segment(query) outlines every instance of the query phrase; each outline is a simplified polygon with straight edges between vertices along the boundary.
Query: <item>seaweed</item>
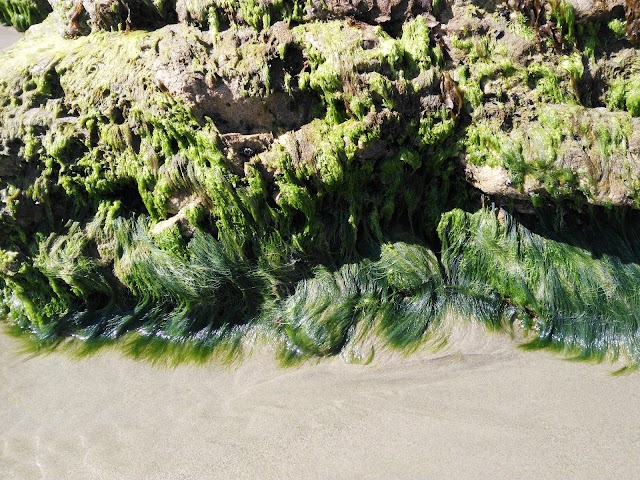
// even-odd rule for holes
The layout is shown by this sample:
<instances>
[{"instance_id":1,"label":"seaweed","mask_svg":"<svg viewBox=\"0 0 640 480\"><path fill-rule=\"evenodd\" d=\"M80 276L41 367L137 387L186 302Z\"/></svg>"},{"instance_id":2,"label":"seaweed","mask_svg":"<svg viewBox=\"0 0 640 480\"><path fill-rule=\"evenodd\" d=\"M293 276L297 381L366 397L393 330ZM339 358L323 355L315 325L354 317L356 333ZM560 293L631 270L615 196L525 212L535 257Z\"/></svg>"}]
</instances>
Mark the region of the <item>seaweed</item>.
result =
<instances>
[{"instance_id":1,"label":"seaweed","mask_svg":"<svg viewBox=\"0 0 640 480\"><path fill-rule=\"evenodd\" d=\"M19 31L25 31L32 25L40 23L51 13L52 9L49 3L45 0L0 0L0 23L13 26Z\"/></svg>"},{"instance_id":2,"label":"seaweed","mask_svg":"<svg viewBox=\"0 0 640 480\"><path fill-rule=\"evenodd\" d=\"M638 362L640 351L637 333L640 326L640 313L636 286L639 274L637 231L633 226L615 227L597 222L584 231L545 232L541 234L531 231L504 210L485 209L472 214L456 210L444 215L439 230L443 244L442 260L450 283L474 296L486 297L493 295L514 308L514 318L535 335L528 345L534 347L552 346L585 358L622 360L634 364Z\"/></svg>"},{"instance_id":3,"label":"seaweed","mask_svg":"<svg viewBox=\"0 0 640 480\"><path fill-rule=\"evenodd\" d=\"M279 323L267 314L287 302L320 303L313 326L298 318L294 331L282 332L304 356L335 354L349 337L351 301L363 293L346 294L345 307L325 315L317 289L304 293L305 284L338 293L318 266L360 262L397 231L411 231L432 238L442 207L452 196L451 182L441 177L453 167L444 163L457 152L451 140L461 107L461 93L452 80L438 89L439 66L424 18L404 24L402 37L394 39L378 29L368 42L360 26L339 22L295 26L284 50L266 48L256 35L234 53L243 55L240 63L217 64L198 43L199 61L188 67L222 84L228 78L238 79L248 100L259 102L285 88L272 80L285 70L290 76L288 96L304 90L318 100L315 118L239 159L209 114L196 115L194 108L161 82L147 83L138 70L147 68L139 55L161 46L163 31L98 32L71 40L57 39L46 54L48 69L30 74L22 93L23 105L6 105L2 113L7 120L7 135L22 139L25 126L13 113L30 108L56 114L43 116L41 128L33 133L34 146L17 153L28 157L35 180L26 193L31 204L43 205L47 219L16 244L3 239L8 265L4 274L3 302L9 319L42 342L59 343L72 336L99 342L132 336L202 346L240 330ZM11 58L16 71L46 57L38 50L29 58ZM13 252L22 252L24 273L9 275L16 257ZM420 96L430 94L443 99L433 106L420 106ZM288 70L288 57L298 52L302 71ZM114 69L97 76L96 65L112 64ZM346 31L348 41L336 43L337 33ZM198 35L195 29L185 26L188 35ZM117 95L111 91L114 84L121 85ZM3 219L3 228L13 228Z\"/></svg>"},{"instance_id":4,"label":"seaweed","mask_svg":"<svg viewBox=\"0 0 640 480\"><path fill-rule=\"evenodd\" d=\"M529 18L529 24L536 36L538 50L542 49L542 39L548 39L556 51L560 52L568 46L573 46L575 43L575 27L574 12L571 4L563 0L552 0L548 1L542 0L517 0L515 3L515 9Z\"/></svg>"},{"instance_id":5,"label":"seaweed","mask_svg":"<svg viewBox=\"0 0 640 480\"><path fill-rule=\"evenodd\" d=\"M290 1L276 0L261 1L251 0L246 1L234 0L199 0L186 2L182 5L180 15L183 21L196 25L204 30L211 29L215 31L223 31L233 25L238 26L249 26L257 31L265 30L278 21L284 21L288 23L299 22L305 17L305 8L307 2L299 0Z\"/></svg>"},{"instance_id":6,"label":"seaweed","mask_svg":"<svg viewBox=\"0 0 640 480\"><path fill-rule=\"evenodd\" d=\"M436 21L427 14L405 21L400 29L375 27L353 19L320 20L304 14L303 2L188 1L179 14L183 23L146 32L140 14L150 8L149 25L157 26L173 19L170 4L120 4L102 24L90 19L78 2L76 12L59 9L72 39L58 36L60 24L52 17L25 38L24 55L2 56L7 66L0 76L1 122L0 308L7 324L24 333L35 349L68 348L86 354L114 345L133 357L163 362L202 361L215 357L232 362L257 340L271 344L284 364L342 354L368 360L371 341L409 353L439 333L449 315L465 316L492 329L522 328L536 346L563 348L598 359L623 357L638 364L635 284L639 276L635 229L591 218L582 230L566 232L565 209L584 213L607 201L599 172L562 163L564 149L572 148L607 165L623 157L632 139L636 104L634 67L626 68L609 90L606 106L627 112L608 113L582 108L578 86L589 80L596 60L593 40L582 54L575 47L584 31L574 25L573 11L567 2L520 1L515 21L505 25L527 37L520 47L534 51L534 31L540 51L530 63L513 57L500 32L460 30L451 44L461 52L448 51ZM483 208L491 199L468 184L460 173L467 166L506 170L506 189L537 215L525 221L507 211ZM553 210L556 230L543 228L545 208ZM493 16L485 24L499 25Z\"/></svg>"}]
</instances>

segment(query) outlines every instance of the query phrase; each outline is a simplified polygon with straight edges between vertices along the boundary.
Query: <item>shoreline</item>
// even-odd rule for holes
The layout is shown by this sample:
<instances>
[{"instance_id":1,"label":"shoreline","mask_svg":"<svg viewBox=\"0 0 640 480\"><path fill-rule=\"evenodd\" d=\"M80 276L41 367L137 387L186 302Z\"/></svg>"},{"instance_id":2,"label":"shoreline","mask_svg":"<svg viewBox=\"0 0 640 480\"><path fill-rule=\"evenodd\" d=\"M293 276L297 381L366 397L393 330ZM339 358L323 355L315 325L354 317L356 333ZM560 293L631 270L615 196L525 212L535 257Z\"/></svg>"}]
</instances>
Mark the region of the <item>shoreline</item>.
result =
<instances>
[{"instance_id":1,"label":"shoreline","mask_svg":"<svg viewBox=\"0 0 640 480\"><path fill-rule=\"evenodd\" d=\"M332 478L454 478L479 479L632 478L640 474L640 414L633 409L640 395L640 375L612 376L610 365L569 362L545 352L523 352L508 337L487 333L472 327L438 353L419 352L411 356L382 355L370 365L352 365L338 358L281 369L267 352L256 352L234 368L213 364L160 368L125 358L116 351L107 351L79 361L60 353L34 357L18 355L16 340L0 334L0 440L3 447L0 468L7 480L30 478L107 479L160 478L258 478Z\"/></svg>"}]
</instances>

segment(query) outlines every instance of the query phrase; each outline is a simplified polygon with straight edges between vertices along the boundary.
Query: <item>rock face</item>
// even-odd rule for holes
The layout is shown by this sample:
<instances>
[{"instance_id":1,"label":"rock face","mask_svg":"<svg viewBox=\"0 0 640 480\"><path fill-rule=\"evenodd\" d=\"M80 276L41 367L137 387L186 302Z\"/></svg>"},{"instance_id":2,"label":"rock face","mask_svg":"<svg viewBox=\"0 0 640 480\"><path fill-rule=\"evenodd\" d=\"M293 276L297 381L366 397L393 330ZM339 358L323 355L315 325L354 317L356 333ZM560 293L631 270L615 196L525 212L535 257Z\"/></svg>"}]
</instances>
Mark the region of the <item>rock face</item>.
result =
<instances>
[{"instance_id":1,"label":"rock face","mask_svg":"<svg viewBox=\"0 0 640 480\"><path fill-rule=\"evenodd\" d=\"M104 341L127 336L145 356L142 339L224 350L241 336L258 330L279 344L284 359L333 354L352 348L374 330L394 346L411 346L452 309L494 324L518 320L543 341L638 359L640 352L627 337L640 309L628 287L637 275L605 255L585 262L579 241L525 241L534 233L505 211L482 209L489 201L532 216L522 222L548 228L547 217L562 218L559 227L584 223L587 205L627 211L639 207L640 154L640 65L635 45L636 2L519 2L341 1L188 1L58 0L47 20L29 29L23 42L0 55L0 282L3 308L9 321L44 342L57 342L71 335ZM543 295L539 275L522 277L525 287L511 288L472 269L524 274L531 259L545 261L560 251L583 269L600 268L601 278L625 278L624 284L611 281L602 287L607 298L620 297L615 310L629 323L610 329L604 310L590 317L586 292L554 318L555 296ZM561 338L553 335L559 321L594 325L585 343L563 323ZM500 263L498 244L519 251L510 263ZM471 248L465 249L464 239L487 248L486 258ZM630 242L624 224L614 242ZM619 251L638 252L636 245L624 244ZM7 7L0 6L6 21L14 23ZM606 214L592 210L593 223ZM573 212L576 220L565 222L566 211ZM569 267L559 282L573 277ZM630 252L624 261L639 262Z\"/></svg>"},{"instance_id":2,"label":"rock face","mask_svg":"<svg viewBox=\"0 0 640 480\"><path fill-rule=\"evenodd\" d=\"M529 201L535 197L538 201L545 197L570 197L582 194L589 203L605 206L638 206L637 189L637 179L640 174L640 120L618 112L610 112L603 108L586 109L573 106L547 106L538 111L538 117L535 121L527 120L517 124L506 134L500 124L487 122L477 128L479 145L475 146L467 158L466 171L468 180L487 194ZM491 137L500 139L494 143L486 142L485 129L489 129Z\"/></svg>"},{"instance_id":3,"label":"rock face","mask_svg":"<svg viewBox=\"0 0 640 480\"><path fill-rule=\"evenodd\" d=\"M576 19L583 19L587 20L602 17L610 17L612 12L616 9L620 10L624 8L625 4L625 0L571 0L570 4L573 8Z\"/></svg>"}]
</instances>

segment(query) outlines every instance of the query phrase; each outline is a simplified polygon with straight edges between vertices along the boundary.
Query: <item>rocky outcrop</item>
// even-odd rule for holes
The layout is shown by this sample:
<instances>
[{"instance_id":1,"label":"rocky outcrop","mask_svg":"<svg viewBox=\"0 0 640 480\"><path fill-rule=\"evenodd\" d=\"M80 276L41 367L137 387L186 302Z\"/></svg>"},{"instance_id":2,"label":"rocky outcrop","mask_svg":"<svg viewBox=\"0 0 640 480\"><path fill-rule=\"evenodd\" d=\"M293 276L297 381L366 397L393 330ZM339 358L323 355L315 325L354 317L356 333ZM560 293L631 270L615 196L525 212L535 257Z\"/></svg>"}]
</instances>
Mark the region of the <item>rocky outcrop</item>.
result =
<instances>
[{"instance_id":1,"label":"rocky outcrop","mask_svg":"<svg viewBox=\"0 0 640 480\"><path fill-rule=\"evenodd\" d=\"M604 206L637 206L638 178L640 174L640 119L631 118L623 113L606 111L603 107L588 109L576 106L546 107L540 110L536 121L526 120L514 125L507 135L498 123L486 123L469 128L477 136L478 145L468 154L466 166L467 179L486 194L540 203L544 197L585 197L588 202ZM498 138L494 143L490 138Z\"/></svg>"},{"instance_id":2,"label":"rocky outcrop","mask_svg":"<svg viewBox=\"0 0 640 480\"><path fill-rule=\"evenodd\" d=\"M438 152L452 139L461 100L440 84L444 75L438 51L433 49L426 20L420 17L405 23L397 39L376 26L337 20L286 25L282 20L261 31L245 26L206 31L183 23L148 32L134 29L69 36L54 16L29 31L24 42L49 46L24 56L8 55L0 87L6 102L1 110L3 157L2 197L3 225L2 249L8 258L31 257L22 271L3 274L6 304L22 305L11 310L39 332L61 329L51 319L84 308L81 324L88 328L95 312L138 309L143 315L131 325L149 321L162 310L167 319L201 293L186 293L196 271L207 271L221 261L245 265L247 286L236 284L237 272L223 281L230 264L211 276L209 285L227 284L232 291L270 287L238 310L219 295L207 294L222 316L183 325L188 337L205 328L220 328L235 315L244 324L278 288L300 277L318 255L352 256L376 239L381 239L399 217L433 234L439 208L419 209L423 196L444 197L449 193L428 179L446 157ZM193 241L204 249L195 256L223 255L213 263L184 265L185 290L169 294L171 282L159 272L141 274L142 264L155 255L176 255ZM18 295L29 289L42 289L37 297ZM161 280L155 295L147 282ZM148 266L155 270L163 261L156 257ZM24 221L28 210L38 221ZM410 193L402 189L405 184L416 184ZM102 323L96 334L107 334Z\"/></svg>"},{"instance_id":3,"label":"rocky outcrop","mask_svg":"<svg viewBox=\"0 0 640 480\"><path fill-rule=\"evenodd\" d=\"M638 154L637 121L634 117L640 115L636 93L639 67L636 54L614 22L594 12L580 13L593 22L592 33L576 40L576 30L585 28L573 23L574 16L552 20L558 35L555 39L533 25L518 12L503 10L504 15L490 17L459 14L445 28L453 38L450 51L453 59L467 64L456 72L467 101L470 118L461 159L468 181L487 194L527 203L523 210L555 200L573 198L578 205L585 201L596 205L617 206L637 205L637 188L633 179L637 171ZM609 12L616 12L613 5L597 4ZM599 43L604 34L610 35L605 43ZM518 17L522 23L516 27L513 23ZM554 18L548 11L547 18Z\"/></svg>"},{"instance_id":4,"label":"rocky outcrop","mask_svg":"<svg viewBox=\"0 0 640 480\"><path fill-rule=\"evenodd\" d=\"M634 34L636 2L504 2L459 0L445 3L405 0L373 1L192 1L176 2L59 0L47 20L29 29L22 44L0 55L0 284L3 308L11 322L42 340L54 342L69 335L102 340L133 336L213 348L257 328L282 342L286 358L335 354L360 335L374 329L395 346L408 346L451 309L497 324L517 318L533 332L555 343L554 295L543 297L538 273L519 289L473 272L499 270L521 277L531 259L561 254L602 270L602 279L622 275L623 266L602 254L591 263L584 261L578 242L536 239L507 212L481 208L490 202L530 216L522 221L547 229L547 217L572 212L581 225L588 205L624 212L638 208L640 72ZM589 309L576 298L561 321L586 323ZM631 324L589 336L589 342L610 351L615 343L597 336L631 331ZM610 281L605 294L630 299L629 292ZM618 307L624 318L636 318L632 300ZM625 245L625 262L638 263L635 246ZM467 240L490 250L485 257L465 244ZM518 251L505 263L496 248ZM638 353L625 342L627 355ZM631 238L621 232L615 243ZM562 335L573 335L563 323Z\"/></svg>"}]
</instances>

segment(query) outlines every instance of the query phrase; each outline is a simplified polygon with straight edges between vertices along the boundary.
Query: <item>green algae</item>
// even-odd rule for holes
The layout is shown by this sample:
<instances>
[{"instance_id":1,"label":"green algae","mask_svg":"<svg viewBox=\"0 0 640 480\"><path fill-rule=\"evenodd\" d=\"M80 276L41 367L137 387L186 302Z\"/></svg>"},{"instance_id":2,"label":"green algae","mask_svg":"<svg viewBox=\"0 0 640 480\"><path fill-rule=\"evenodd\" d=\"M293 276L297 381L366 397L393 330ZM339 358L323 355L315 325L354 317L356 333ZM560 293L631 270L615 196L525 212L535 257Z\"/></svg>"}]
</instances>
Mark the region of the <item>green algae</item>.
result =
<instances>
[{"instance_id":1,"label":"green algae","mask_svg":"<svg viewBox=\"0 0 640 480\"><path fill-rule=\"evenodd\" d=\"M31 335L33 349L67 348L82 356L113 345L133 357L164 363L238 360L248 343L263 341L273 346L284 365L347 352L368 360L371 353L358 354L370 337L408 353L435 335L447 314L466 316L497 330L517 323L537 339L531 345L564 348L597 359L623 357L637 363L633 285L637 280L634 232L593 225L584 233L533 232L509 214L479 209L480 195L459 177L459 158L474 166L504 167L516 190L533 180L541 186L529 198L536 209L548 208L548 198L561 207L581 208L586 200L598 204L596 174L560 165L569 137L593 158L605 163L626 153L633 126L627 113L593 118L580 106L579 83L598 54L593 46L580 51L578 38L591 33L574 25L573 11L563 3L552 4L552 14L568 41L561 55L546 50L526 65L519 62L493 32L461 32L452 42L463 58L454 72L424 16L405 22L394 38L384 29L341 20L305 22L302 2L186 2L188 23L153 31L99 32L72 40L52 35L53 19L35 29L21 56L5 57L9 70L20 74L0 77L2 139L20 139L18 173L2 179L6 183L0 241L0 308L10 324ZM155 72L176 59L175 48L188 50L186 72L217 93L234 86L233 101L270 111L269 99L281 94L295 103L308 102L310 114L293 126L273 119L272 124L228 127L216 115L216 107L206 107ZM608 89L607 107L636 115L634 74L628 72ZM270 137L263 148L242 158L231 150L229 135ZM522 15L504 25L532 45L535 36ZM453 77L460 83L462 108L449 105L444 80ZM619 250L598 256L590 250L601 233ZM43 209L39 224L20 224L25 208ZM570 290L592 271L598 274Z\"/></svg>"},{"instance_id":2,"label":"green algae","mask_svg":"<svg viewBox=\"0 0 640 480\"><path fill-rule=\"evenodd\" d=\"M0 23L13 26L19 31L25 31L32 25L42 22L52 10L50 4L45 0L0 0Z\"/></svg>"},{"instance_id":3,"label":"green algae","mask_svg":"<svg viewBox=\"0 0 640 480\"><path fill-rule=\"evenodd\" d=\"M277 145L236 171L223 152L220 132L210 117L197 118L188 105L139 73L145 66L142 53L151 47L163 52L161 32L98 33L72 40L56 39L47 51L34 47L29 58L11 58L13 70L25 72L29 80L15 109L37 108L44 115L36 121L48 133L36 134L27 154L38 170L29 198L47 206L47 222L39 226L35 244L38 252L19 275L4 279L4 303L10 320L43 341L55 343L69 335L101 342L131 335L199 345L209 338L223 338L237 326L275 323L265 315L291 304L320 303L313 326L296 319L294 330L277 333L289 339L290 351L304 351L304 356L336 353L346 340L356 293L347 293L344 305L334 312L316 294L296 293L304 285L321 285L333 296L338 290L313 266L322 255L327 263L359 258L388 236L399 218L416 231L433 231L440 212L438 205L450 194L437 173L451 151L443 148L456 127L446 109L423 110L418 120L407 123L391 111L397 108L413 109L414 102L398 103L399 98L438 88L434 82L410 83L423 71L437 72L438 57L429 47L429 31L423 18L405 26L402 37L394 40L379 28L370 39L362 30L340 22L301 25L292 29L293 39L310 63L291 88L316 92L325 111L301 129L314 147L313 158L295 160L293 151ZM271 72L261 63L268 51L255 36L223 64L207 60L203 46L193 71L210 76L238 78L246 96L265 96L281 86L270 83ZM27 126L4 111L9 136L20 137ZM403 180L426 185L422 193L403 191ZM29 66L46 57L46 69L35 72ZM17 247L24 253L35 247L26 240ZM177 26L179 35L198 35L193 30ZM98 77L98 66L104 63L114 67ZM372 145L381 145L381 152L363 156ZM123 86L117 96L111 90L115 83ZM268 182L264 170L275 172ZM348 41L334 43L339 34ZM173 203L183 201L176 214ZM395 137L403 129L405 140ZM357 81L358 89L345 88Z\"/></svg>"},{"instance_id":4,"label":"green algae","mask_svg":"<svg viewBox=\"0 0 640 480\"><path fill-rule=\"evenodd\" d=\"M576 234L570 231L563 233L543 236L529 230L505 212L486 209L473 214L453 211L444 216L439 230L443 243L443 263L452 284L463 286L468 291L483 296L492 291L499 295L501 302L505 302L517 309L517 317L537 336L531 346L550 345L596 359L619 358L636 364L640 350L637 342L638 320L638 299L636 286L640 272L637 257L637 233L632 225L621 229L595 225L590 229ZM595 245L603 250L593 251Z\"/></svg>"},{"instance_id":5,"label":"green algae","mask_svg":"<svg viewBox=\"0 0 640 480\"><path fill-rule=\"evenodd\" d=\"M547 106L537 110L537 122L524 128L515 128L509 133L504 132L497 123L482 121L468 127L465 146L470 164L504 168L510 175L513 185L518 188L522 187L527 178L537 181L552 199L570 199L579 205L583 194L591 203L600 204L596 182L600 169L606 169L612 158L626 158L626 149L633 131L631 118L624 114L598 116L580 107L570 106L557 107ZM591 163L586 163L580 170L571 170L559 161L568 151L578 151L588 152L587 157Z\"/></svg>"},{"instance_id":6,"label":"green algae","mask_svg":"<svg viewBox=\"0 0 640 480\"><path fill-rule=\"evenodd\" d=\"M529 25L529 23L524 15L520 12L516 12L514 15L515 19L511 22L509 22L508 27L510 31L524 39L532 41L535 40L535 34Z\"/></svg>"},{"instance_id":7,"label":"green algae","mask_svg":"<svg viewBox=\"0 0 640 480\"><path fill-rule=\"evenodd\" d=\"M608 28L618 37L621 38L625 36L626 35L625 30L625 26L626 26L625 22L619 19L614 19L607 23Z\"/></svg>"},{"instance_id":8,"label":"green algae","mask_svg":"<svg viewBox=\"0 0 640 480\"><path fill-rule=\"evenodd\" d=\"M626 78L620 78L612 80L607 96L606 101L607 108L611 110L620 110L627 111L632 117L640 117L640 74L635 73Z\"/></svg>"},{"instance_id":9,"label":"green algae","mask_svg":"<svg viewBox=\"0 0 640 480\"><path fill-rule=\"evenodd\" d=\"M575 45L576 39L576 28L574 7L567 0L553 0L549 2L551 7L551 15L555 20L557 27L562 31L565 41Z\"/></svg>"},{"instance_id":10,"label":"green algae","mask_svg":"<svg viewBox=\"0 0 640 480\"><path fill-rule=\"evenodd\" d=\"M205 29L210 29L218 31L231 25L238 26L247 25L259 31L268 28L277 21L298 22L304 18L306 2L297 0L293 1L275 0L264 1L250 0L245 1L235 0L186 0L181 8L186 21Z\"/></svg>"}]
</instances>

